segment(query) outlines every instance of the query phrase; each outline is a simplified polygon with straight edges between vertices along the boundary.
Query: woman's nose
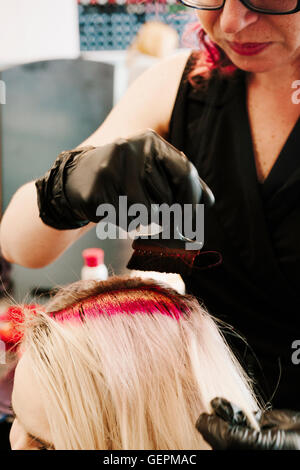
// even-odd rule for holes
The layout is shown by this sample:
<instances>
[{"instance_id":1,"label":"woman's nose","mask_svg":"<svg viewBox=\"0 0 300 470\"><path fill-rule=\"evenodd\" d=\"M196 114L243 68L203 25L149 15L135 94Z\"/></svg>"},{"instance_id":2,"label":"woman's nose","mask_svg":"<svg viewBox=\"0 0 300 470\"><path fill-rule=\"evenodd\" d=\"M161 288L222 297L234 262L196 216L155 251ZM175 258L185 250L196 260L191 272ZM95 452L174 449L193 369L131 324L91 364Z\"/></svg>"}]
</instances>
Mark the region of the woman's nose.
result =
<instances>
[{"instance_id":1,"label":"woman's nose","mask_svg":"<svg viewBox=\"0 0 300 470\"><path fill-rule=\"evenodd\" d=\"M222 31L227 34L236 34L241 31L248 26L257 21L259 14L250 10L239 0L226 0L224 7L221 11L220 18L220 26Z\"/></svg>"}]
</instances>

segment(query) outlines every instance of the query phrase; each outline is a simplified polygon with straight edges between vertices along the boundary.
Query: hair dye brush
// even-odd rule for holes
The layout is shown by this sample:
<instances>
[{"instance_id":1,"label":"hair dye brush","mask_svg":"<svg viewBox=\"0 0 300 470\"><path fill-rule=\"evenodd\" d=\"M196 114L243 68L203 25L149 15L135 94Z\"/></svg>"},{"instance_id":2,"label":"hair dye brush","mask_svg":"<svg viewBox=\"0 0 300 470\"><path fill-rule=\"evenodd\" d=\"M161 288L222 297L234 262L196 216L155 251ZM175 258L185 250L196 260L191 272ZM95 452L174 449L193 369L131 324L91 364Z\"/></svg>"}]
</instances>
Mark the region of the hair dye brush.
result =
<instances>
[{"instance_id":1,"label":"hair dye brush","mask_svg":"<svg viewBox=\"0 0 300 470\"><path fill-rule=\"evenodd\" d=\"M134 251L127 265L128 269L144 271L154 271L164 273L176 273L185 276L189 276L194 269L199 270L208 269L217 266L222 263L222 257L220 253L216 251L202 251L203 243L198 243L193 240L187 238L181 234L175 222L173 225L174 229L170 228L168 238L164 237L164 231L157 236L143 236L135 238L132 245ZM215 201L213 193L203 180L199 176L195 168L192 166L191 176L193 176L194 183L192 189L191 200L194 205L196 200L201 202L208 207L212 206Z\"/></svg>"},{"instance_id":2,"label":"hair dye brush","mask_svg":"<svg viewBox=\"0 0 300 470\"><path fill-rule=\"evenodd\" d=\"M147 271L155 271L163 273L176 273L185 276L190 275L193 269L199 270L208 269L217 266L222 263L222 257L220 253L215 251L187 250L185 246L186 242L174 239L170 240L159 239L159 240L148 237L139 237L134 239L132 246L134 251L127 265L128 269Z\"/></svg>"}]
</instances>

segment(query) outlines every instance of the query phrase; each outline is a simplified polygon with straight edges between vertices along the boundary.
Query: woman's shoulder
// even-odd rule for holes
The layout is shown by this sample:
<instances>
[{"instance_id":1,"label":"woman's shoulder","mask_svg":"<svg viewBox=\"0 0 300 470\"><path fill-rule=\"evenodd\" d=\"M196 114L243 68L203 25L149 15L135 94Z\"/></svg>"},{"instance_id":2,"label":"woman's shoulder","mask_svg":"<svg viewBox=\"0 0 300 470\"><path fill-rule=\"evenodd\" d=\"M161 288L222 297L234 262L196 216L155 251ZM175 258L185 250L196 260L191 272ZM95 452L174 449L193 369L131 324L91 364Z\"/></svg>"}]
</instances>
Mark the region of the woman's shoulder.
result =
<instances>
[{"instance_id":1,"label":"woman's shoulder","mask_svg":"<svg viewBox=\"0 0 300 470\"><path fill-rule=\"evenodd\" d=\"M167 101L170 103L174 100L174 96L176 93L187 64L192 54L190 50L184 50L177 53L164 59L159 60L157 63L145 71L134 83L135 87L139 86L139 85L148 90L149 94L154 95L158 92L160 93L162 101Z\"/></svg>"},{"instance_id":2,"label":"woman's shoulder","mask_svg":"<svg viewBox=\"0 0 300 470\"><path fill-rule=\"evenodd\" d=\"M170 120L179 87L184 73L191 56L191 50L185 50L179 52L172 56L161 60L156 64L150 68L139 77L134 84L135 92L138 96L139 91L146 91L147 95L145 98L148 104L148 109L147 114L152 116L153 123L147 126L153 128L161 134L167 134Z\"/></svg>"},{"instance_id":3,"label":"woman's shoulder","mask_svg":"<svg viewBox=\"0 0 300 470\"><path fill-rule=\"evenodd\" d=\"M171 117L181 80L191 54L191 50L186 50L178 52L174 55L159 61L144 72L131 84L124 95L110 113L102 125L83 143L86 145L103 145L121 137L126 138L136 135L148 129L152 129L165 138L168 134Z\"/></svg>"}]
</instances>

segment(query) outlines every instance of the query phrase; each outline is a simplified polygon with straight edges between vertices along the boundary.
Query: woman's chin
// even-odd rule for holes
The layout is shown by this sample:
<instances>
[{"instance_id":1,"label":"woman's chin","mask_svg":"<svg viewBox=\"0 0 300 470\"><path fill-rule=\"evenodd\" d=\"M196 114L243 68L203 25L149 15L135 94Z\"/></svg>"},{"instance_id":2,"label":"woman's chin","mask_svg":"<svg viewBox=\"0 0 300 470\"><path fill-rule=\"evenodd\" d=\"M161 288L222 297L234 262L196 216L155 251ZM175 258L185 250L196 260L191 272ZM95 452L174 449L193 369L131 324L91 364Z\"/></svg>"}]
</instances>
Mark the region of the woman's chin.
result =
<instances>
[{"instance_id":1,"label":"woman's chin","mask_svg":"<svg viewBox=\"0 0 300 470\"><path fill-rule=\"evenodd\" d=\"M245 57L247 56L237 58L231 56L230 59L234 65L238 68L247 72L256 73L263 73L270 72L279 66L277 65L279 64L274 64L274 62L273 61L269 61L266 59L261 59L263 58L258 59L253 57Z\"/></svg>"},{"instance_id":2,"label":"woman's chin","mask_svg":"<svg viewBox=\"0 0 300 470\"><path fill-rule=\"evenodd\" d=\"M227 55L234 65L238 68L248 72L257 73L264 73L271 72L283 66L284 63L286 63L286 57L283 56L282 51L274 54L274 50L269 47L269 50L263 51L260 53L252 55L243 55L228 49L225 51Z\"/></svg>"}]
</instances>

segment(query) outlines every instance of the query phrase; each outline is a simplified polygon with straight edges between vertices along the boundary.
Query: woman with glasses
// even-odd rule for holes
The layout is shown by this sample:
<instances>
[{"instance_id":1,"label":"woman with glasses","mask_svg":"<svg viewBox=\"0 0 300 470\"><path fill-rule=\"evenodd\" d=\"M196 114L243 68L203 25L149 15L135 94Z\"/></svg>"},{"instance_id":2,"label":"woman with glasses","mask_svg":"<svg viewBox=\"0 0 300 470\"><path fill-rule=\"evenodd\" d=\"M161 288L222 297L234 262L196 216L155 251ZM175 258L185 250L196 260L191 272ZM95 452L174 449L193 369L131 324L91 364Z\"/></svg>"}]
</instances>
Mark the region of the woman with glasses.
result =
<instances>
[{"instance_id":1,"label":"woman with glasses","mask_svg":"<svg viewBox=\"0 0 300 470\"><path fill-rule=\"evenodd\" d=\"M45 266L55 260L73 242L100 220L95 210L102 201L114 203L119 195L126 195L131 203L190 202L196 194L205 193L205 184L195 193L190 171L192 163L214 194L215 204L205 204L205 250L219 252L222 256L222 263L208 270L197 269L197 257L190 275L183 275L187 292L196 295L212 314L233 325L234 329L247 339L248 346L232 337L227 338L246 370L255 381L260 398L276 407L299 409L299 365L293 359L293 346L299 335L300 287L299 263L300 257L300 164L299 160L300 134L300 110L297 91L300 78L300 0L185 0L185 5L196 9L199 21L199 51L181 53L159 63L139 77L103 123L78 149L61 154L50 171L40 180L26 184L17 191L4 215L1 226L1 247L7 260L32 268Z\"/></svg>"},{"instance_id":2,"label":"woman with glasses","mask_svg":"<svg viewBox=\"0 0 300 470\"><path fill-rule=\"evenodd\" d=\"M181 149L195 165L200 175L214 192L216 204L205 212L205 248L220 251L224 258L220 267L194 275L185 280L188 289L199 296L210 310L228 321L247 338L250 347L246 350L234 340L231 345L239 350L243 364L258 382L257 390L267 402L279 407L299 408L299 367L293 359L293 345L299 330L299 293L300 279L298 267L300 256L298 240L300 233L300 216L298 201L300 190L300 164L298 153L300 142L300 110L298 96L300 69L300 1L268 0L241 1L187 0L186 5L196 8L201 25L199 36L202 48L206 52L208 67L203 60L204 53L195 53L189 57L176 97L169 128L169 141L177 148Z\"/></svg>"}]
</instances>

